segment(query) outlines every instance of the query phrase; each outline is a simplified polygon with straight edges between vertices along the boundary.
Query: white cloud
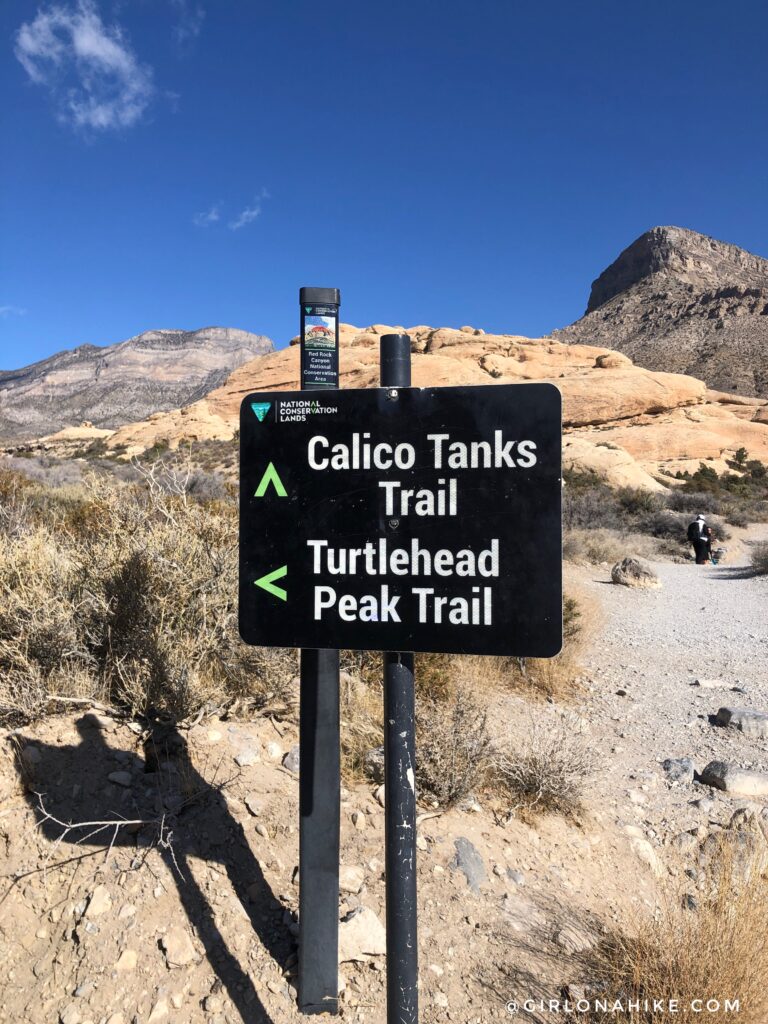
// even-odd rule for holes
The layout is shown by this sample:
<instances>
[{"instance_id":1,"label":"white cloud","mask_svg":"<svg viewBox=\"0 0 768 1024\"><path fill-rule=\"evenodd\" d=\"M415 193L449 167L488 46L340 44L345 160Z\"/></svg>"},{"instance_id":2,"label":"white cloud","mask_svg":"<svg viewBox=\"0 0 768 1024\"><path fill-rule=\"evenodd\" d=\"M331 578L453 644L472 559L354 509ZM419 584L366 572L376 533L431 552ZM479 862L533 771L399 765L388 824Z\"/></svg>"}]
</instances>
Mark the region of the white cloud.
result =
<instances>
[{"instance_id":1,"label":"white cloud","mask_svg":"<svg viewBox=\"0 0 768 1024\"><path fill-rule=\"evenodd\" d=\"M239 213L235 219L229 222L228 227L232 230L238 230L259 217L262 211L262 201L271 197L266 189L263 188L252 205L246 207Z\"/></svg>"},{"instance_id":2,"label":"white cloud","mask_svg":"<svg viewBox=\"0 0 768 1024\"><path fill-rule=\"evenodd\" d=\"M59 119L78 128L106 130L130 127L141 119L154 93L151 68L140 63L120 27L105 25L94 0L79 0L76 4L55 4L39 9L35 19L22 25L16 35L15 55L33 82L47 87L56 102Z\"/></svg>"},{"instance_id":3,"label":"white cloud","mask_svg":"<svg viewBox=\"0 0 768 1024\"><path fill-rule=\"evenodd\" d=\"M178 13L178 20L173 30L173 37L178 47L182 50L189 50L200 34L205 16L205 11L201 4L192 4L187 0L171 0L172 5Z\"/></svg>"},{"instance_id":4,"label":"white cloud","mask_svg":"<svg viewBox=\"0 0 768 1024\"><path fill-rule=\"evenodd\" d=\"M196 227L207 227L219 221L220 219L220 213L221 203L216 203L210 207L208 211L197 213L193 218L193 222Z\"/></svg>"},{"instance_id":5,"label":"white cloud","mask_svg":"<svg viewBox=\"0 0 768 1024\"><path fill-rule=\"evenodd\" d=\"M27 311L26 309L12 305L0 305L0 318L6 319L11 316L22 316L26 315Z\"/></svg>"}]
</instances>

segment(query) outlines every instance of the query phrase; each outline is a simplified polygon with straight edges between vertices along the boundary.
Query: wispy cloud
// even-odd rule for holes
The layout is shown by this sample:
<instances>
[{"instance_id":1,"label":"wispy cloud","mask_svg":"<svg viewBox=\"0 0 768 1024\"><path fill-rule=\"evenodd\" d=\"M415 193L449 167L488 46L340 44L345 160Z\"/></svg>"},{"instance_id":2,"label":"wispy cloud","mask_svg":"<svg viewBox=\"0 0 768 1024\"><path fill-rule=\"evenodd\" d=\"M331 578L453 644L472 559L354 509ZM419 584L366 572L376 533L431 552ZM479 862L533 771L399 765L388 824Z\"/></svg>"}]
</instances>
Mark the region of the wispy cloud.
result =
<instances>
[{"instance_id":1,"label":"wispy cloud","mask_svg":"<svg viewBox=\"0 0 768 1024\"><path fill-rule=\"evenodd\" d=\"M27 311L26 309L13 305L0 305L0 318L5 319L12 316L22 316L26 315Z\"/></svg>"},{"instance_id":2,"label":"wispy cloud","mask_svg":"<svg viewBox=\"0 0 768 1024\"><path fill-rule=\"evenodd\" d=\"M202 5L198 3L192 3L188 0L170 0L177 13L177 21L173 29L173 38L180 50L186 52L190 51L194 43L200 35L205 17L205 11Z\"/></svg>"},{"instance_id":3,"label":"wispy cloud","mask_svg":"<svg viewBox=\"0 0 768 1024\"><path fill-rule=\"evenodd\" d=\"M259 194L251 205L246 206L234 219L229 222L228 227L234 231L242 228L256 219L261 215L263 200L270 198L269 193L263 187Z\"/></svg>"},{"instance_id":4,"label":"wispy cloud","mask_svg":"<svg viewBox=\"0 0 768 1024\"><path fill-rule=\"evenodd\" d=\"M39 9L34 20L22 24L16 35L15 54L32 81L47 88L54 99L59 119L76 127L101 131L131 127L141 119L154 94L151 68L139 62L120 25L105 25L94 0L79 0L76 4L55 4Z\"/></svg>"},{"instance_id":5,"label":"wispy cloud","mask_svg":"<svg viewBox=\"0 0 768 1024\"><path fill-rule=\"evenodd\" d=\"M210 207L207 211L198 213L194 215L193 220L194 225L198 227L208 227L220 220L220 215L221 203L216 203Z\"/></svg>"}]
</instances>

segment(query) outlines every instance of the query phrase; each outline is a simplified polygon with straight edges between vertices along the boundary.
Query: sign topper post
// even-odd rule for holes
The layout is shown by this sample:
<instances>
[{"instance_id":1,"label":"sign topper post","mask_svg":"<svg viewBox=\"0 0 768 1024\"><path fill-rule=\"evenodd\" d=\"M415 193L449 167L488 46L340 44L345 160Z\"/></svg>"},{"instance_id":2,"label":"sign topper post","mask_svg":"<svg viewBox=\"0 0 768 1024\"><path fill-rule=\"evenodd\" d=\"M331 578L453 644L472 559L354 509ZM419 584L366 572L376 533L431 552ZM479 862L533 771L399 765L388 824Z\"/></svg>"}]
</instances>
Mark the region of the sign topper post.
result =
<instances>
[{"instance_id":1,"label":"sign topper post","mask_svg":"<svg viewBox=\"0 0 768 1024\"><path fill-rule=\"evenodd\" d=\"M384 651L385 706L388 1020L394 1024L417 1024L415 785L413 651L550 658L560 651L562 639L561 487L561 396L553 385L536 383L419 389L410 387L410 339L398 335L382 337L382 388L329 391L311 400L293 392L252 394L242 402L241 423L240 630L245 642L266 646ZM264 486L279 493L276 477L284 496L278 501L263 502ZM322 956L320 949L303 946L303 956ZM307 845L301 857L314 856Z\"/></svg>"},{"instance_id":2,"label":"sign topper post","mask_svg":"<svg viewBox=\"0 0 768 1024\"><path fill-rule=\"evenodd\" d=\"M338 1012L338 939L340 820L339 650L302 647L300 658L300 767L299 938L298 988L300 1009L305 1013ZM338 322L340 295L338 288L300 288L301 356L301 391L315 391L338 387ZM280 498L278 470L263 477L255 494ZM278 501L272 507L278 509L286 503Z\"/></svg>"}]
</instances>

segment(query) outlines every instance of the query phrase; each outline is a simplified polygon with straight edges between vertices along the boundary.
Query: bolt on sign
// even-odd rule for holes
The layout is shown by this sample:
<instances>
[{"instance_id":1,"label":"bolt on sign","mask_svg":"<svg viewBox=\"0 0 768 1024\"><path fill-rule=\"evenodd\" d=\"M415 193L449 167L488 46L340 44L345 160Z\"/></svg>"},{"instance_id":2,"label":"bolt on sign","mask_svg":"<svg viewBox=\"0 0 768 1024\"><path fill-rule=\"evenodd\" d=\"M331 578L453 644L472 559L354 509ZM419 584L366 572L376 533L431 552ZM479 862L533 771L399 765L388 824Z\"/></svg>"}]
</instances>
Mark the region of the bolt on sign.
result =
<instances>
[{"instance_id":1,"label":"bolt on sign","mask_svg":"<svg viewBox=\"0 0 768 1024\"><path fill-rule=\"evenodd\" d=\"M466 387L335 390L316 396L279 392L249 394L241 406L240 633L247 643L263 646L389 650L550 657L558 653L562 643L561 499L561 395L554 385L533 383Z\"/></svg>"}]
</instances>

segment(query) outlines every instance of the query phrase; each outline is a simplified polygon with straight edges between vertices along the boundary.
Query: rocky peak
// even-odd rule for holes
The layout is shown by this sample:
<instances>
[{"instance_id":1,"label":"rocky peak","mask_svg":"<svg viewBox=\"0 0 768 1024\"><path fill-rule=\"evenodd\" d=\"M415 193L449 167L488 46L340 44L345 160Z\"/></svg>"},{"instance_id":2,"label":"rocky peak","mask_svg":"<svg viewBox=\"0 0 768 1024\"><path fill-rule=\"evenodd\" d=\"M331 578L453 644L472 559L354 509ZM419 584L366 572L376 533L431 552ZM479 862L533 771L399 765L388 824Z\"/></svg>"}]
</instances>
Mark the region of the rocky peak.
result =
<instances>
[{"instance_id":1,"label":"rocky peak","mask_svg":"<svg viewBox=\"0 0 768 1024\"><path fill-rule=\"evenodd\" d=\"M213 326L193 331L161 329L147 331L111 346L82 345L13 371L0 371L0 436L10 438L36 437L88 420L100 428L113 428L155 413L181 407L200 399L223 383L230 373L249 360L274 350L271 339L239 329Z\"/></svg>"},{"instance_id":2,"label":"rocky peak","mask_svg":"<svg viewBox=\"0 0 768 1024\"><path fill-rule=\"evenodd\" d=\"M764 289L768 280L768 261L735 246L688 229L672 226L658 226L644 233L622 252L616 260L593 282L586 313L591 313L614 297L653 275L667 277L678 285L689 286L691 291L719 290L726 286L748 289Z\"/></svg>"}]
</instances>

